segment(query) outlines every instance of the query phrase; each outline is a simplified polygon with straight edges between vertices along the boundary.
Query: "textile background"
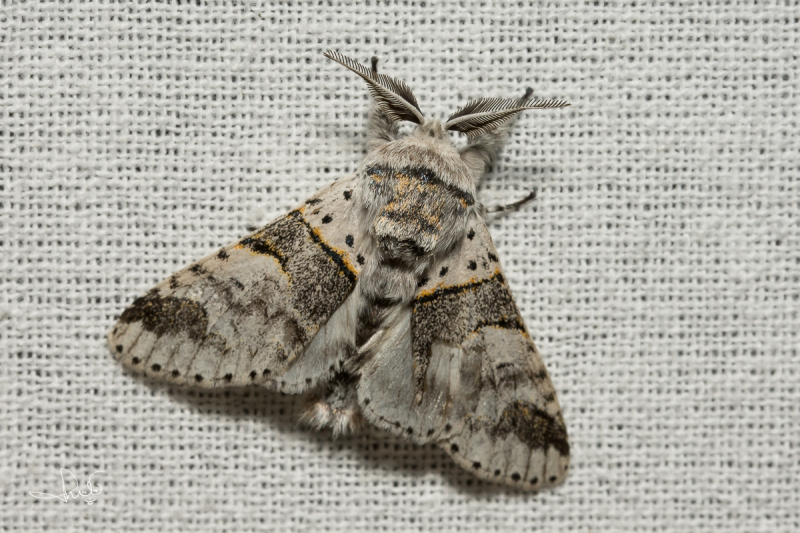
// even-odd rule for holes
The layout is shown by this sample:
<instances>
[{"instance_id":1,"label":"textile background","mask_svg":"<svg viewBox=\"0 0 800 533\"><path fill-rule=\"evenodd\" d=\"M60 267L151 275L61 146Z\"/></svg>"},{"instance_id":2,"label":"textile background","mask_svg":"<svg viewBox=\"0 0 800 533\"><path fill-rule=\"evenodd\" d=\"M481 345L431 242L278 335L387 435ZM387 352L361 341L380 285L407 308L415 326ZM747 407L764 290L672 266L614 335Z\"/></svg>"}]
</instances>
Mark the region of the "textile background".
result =
<instances>
[{"instance_id":1,"label":"textile background","mask_svg":"<svg viewBox=\"0 0 800 533\"><path fill-rule=\"evenodd\" d=\"M800 529L800 217L799 3L783 2L375 1L363 3L330 1L252 2L7 2L0 9L0 525L2 531L438 531L659 531L791 532ZM478 481L435 446L416 446L378 431L337 439L296 426L299 399L256 389L203 392L170 387L126 373L107 352L104 336L127 304L176 270L247 233L245 228L275 218L333 179L354 171L364 152L368 92L362 80L321 56L330 47L363 62L379 55L381 70L410 84L425 113L444 118L472 97L518 97L530 85L539 96L566 98L571 108L523 113L501 159L479 190L487 206L511 202L536 189L538 200L490 224L509 283L557 388L573 447L571 473L562 487L533 495ZM36 499L28 492L61 492L60 468L103 485L96 503Z\"/></svg>"}]
</instances>

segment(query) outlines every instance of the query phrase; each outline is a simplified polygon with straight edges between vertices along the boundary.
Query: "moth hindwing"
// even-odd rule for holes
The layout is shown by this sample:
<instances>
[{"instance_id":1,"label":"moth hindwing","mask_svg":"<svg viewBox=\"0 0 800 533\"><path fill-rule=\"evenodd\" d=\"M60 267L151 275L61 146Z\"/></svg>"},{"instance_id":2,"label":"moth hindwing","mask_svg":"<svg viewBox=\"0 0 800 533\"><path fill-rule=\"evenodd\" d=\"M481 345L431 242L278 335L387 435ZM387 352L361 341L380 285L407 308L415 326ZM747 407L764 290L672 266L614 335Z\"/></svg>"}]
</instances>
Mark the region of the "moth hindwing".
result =
<instances>
[{"instance_id":1,"label":"moth hindwing","mask_svg":"<svg viewBox=\"0 0 800 533\"><path fill-rule=\"evenodd\" d=\"M207 387L260 385L289 393L306 393L307 399L301 419L315 428L330 427L335 434L356 431L367 422L418 443L437 442L462 466L481 478L535 490L561 482L569 467L569 447L566 428L551 380L511 295L474 191L488 163L496 157L517 111L538 107L523 100L471 102L446 123L424 118L408 85L331 51L327 55L365 79L375 99L368 126L368 153L355 173L337 180L276 221L177 272L129 305L107 337L110 350L126 367L176 383ZM449 138L447 127L467 133L474 139L459 150ZM412 133L401 136L395 122L403 119L419 123Z\"/></svg>"}]
</instances>

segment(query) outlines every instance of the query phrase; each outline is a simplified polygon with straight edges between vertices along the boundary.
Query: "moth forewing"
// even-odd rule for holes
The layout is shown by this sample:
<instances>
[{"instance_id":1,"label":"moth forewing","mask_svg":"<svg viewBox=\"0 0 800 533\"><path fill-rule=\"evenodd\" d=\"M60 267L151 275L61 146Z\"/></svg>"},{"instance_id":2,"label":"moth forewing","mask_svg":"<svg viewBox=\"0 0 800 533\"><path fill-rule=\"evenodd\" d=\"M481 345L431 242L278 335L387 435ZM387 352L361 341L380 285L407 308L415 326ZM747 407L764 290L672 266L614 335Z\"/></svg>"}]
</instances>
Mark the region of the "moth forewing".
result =
<instances>
[{"instance_id":1,"label":"moth forewing","mask_svg":"<svg viewBox=\"0 0 800 533\"><path fill-rule=\"evenodd\" d=\"M351 233L355 176L348 176L325 188L292 211L261 229L209 255L172 276L138 299L123 313L107 339L112 352L128 367L178 383L206 387L258 384L293 393L305 391L321 379L327 379L329 366L342 358L334 351L314 353L325 361L307 361L298 367L294 363L355 287L362 258L357 254L355 237ZM301 372L302 367L314 372Z\"/></svg>"},{"instance_id":2,"label":"moth forewing","mask_svg":"<svg viewBox=\"0 0 800 533\"><path fill-rule=\"evenodd\" d=\"M331 427L334 435L359 429L365 420L418 443L437 442L460 464L481 478L533 490L561 482L570 464L567 433L553 386L510 292L474 192L485 163L498 155L511 116L524 109L559 107L564 102L484 99L470 103L444 123L424 117L409 86L332 51L325 55L364 78L374 99L368 128L368 155L354 175L341 178L277 220L181 270L132 303L108 335L109 349L129 368L176 383L211 387L255 384L290 393L309 393L301 419L315 428ZM447 133L447 127L474 137L466 149L458 151ZM398 134L398 119L419 124L410 135Z\"/></svg>"}]
</instances>

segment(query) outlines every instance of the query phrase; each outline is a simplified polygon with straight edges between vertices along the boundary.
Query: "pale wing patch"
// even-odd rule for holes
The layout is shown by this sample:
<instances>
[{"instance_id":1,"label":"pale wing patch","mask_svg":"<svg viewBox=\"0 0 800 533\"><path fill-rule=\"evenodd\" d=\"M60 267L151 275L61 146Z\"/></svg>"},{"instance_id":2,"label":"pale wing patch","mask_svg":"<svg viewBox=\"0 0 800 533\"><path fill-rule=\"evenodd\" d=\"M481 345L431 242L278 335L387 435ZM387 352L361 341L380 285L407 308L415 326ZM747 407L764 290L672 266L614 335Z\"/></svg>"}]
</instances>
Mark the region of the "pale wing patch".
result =
<instances>
[{"instance_id":1,"label":"pale wing patch","mask_svg":"<svg viewBox=\"0 0 800 533\"><path fill-rule=\"evenodd\" d=\"M220 250L175 274L137 300L124 312L107 338L111 350L127 367L179 383L189 383L207 387L253 384L262 384L287 392L299 392L313 386L316 380L327 377L328 361L304 360L304 352L319 331L351 293L356 283L359 267L356 255L349 247L348 229L354 226L350 199L354 177L347 177L332 184L300 207L247 237ZM316 350L312 357L339 360L342 354ZM327 219L315 211L319 208L336 215Z\"/></svg>"},{"instance_id":2,"label":"pale wing patch","mask_svg":"<svg viewBox=\"0 0 800 533\"><path fill-rule=\"evenodd\" d=\"M476 215L467 227L467 236L458 250L426 273L411 307L381 341L381 348L364 366L359 387L359 399L366 418L380 427L418 442L437 441L462 466L483 478L529 489L537 489L559 483L565 477L569 463L569 448L566 430L554 389L540 356L526 330L504 278L491 238L483 221Z\"/></svg>"}]
</instances>

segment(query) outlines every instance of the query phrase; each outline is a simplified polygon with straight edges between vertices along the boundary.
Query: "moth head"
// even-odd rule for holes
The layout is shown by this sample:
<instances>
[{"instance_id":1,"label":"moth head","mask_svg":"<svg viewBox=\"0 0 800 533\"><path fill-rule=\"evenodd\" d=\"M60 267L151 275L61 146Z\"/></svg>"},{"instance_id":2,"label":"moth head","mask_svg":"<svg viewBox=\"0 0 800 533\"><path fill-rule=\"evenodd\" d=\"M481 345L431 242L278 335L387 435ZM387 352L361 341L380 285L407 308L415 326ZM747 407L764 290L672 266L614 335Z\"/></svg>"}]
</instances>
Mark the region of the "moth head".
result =
<instances>
[{"instance_id":1,"label":"moth head","mask_svg":"<svg viewBox=\"0 0 800 533\"><path fill-rule=\"evenodd\" d=\"M349 69L364 79L377 106L393 121L409 121L419 125L415 133L418 136L444 139L447 130L464 133L472 140L495 129L521 111L529 109L544 109L565 107L570 104L564 100L539 98L528 100L531 90L521 99L481 98L471 101L451 115L444 124L436 120L425 119L411 90L404 82L371 69L337 52L328 50L324 55Z\"/></svg>"}]
</instances>

